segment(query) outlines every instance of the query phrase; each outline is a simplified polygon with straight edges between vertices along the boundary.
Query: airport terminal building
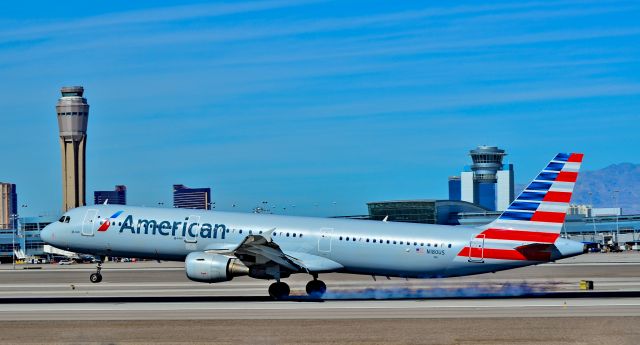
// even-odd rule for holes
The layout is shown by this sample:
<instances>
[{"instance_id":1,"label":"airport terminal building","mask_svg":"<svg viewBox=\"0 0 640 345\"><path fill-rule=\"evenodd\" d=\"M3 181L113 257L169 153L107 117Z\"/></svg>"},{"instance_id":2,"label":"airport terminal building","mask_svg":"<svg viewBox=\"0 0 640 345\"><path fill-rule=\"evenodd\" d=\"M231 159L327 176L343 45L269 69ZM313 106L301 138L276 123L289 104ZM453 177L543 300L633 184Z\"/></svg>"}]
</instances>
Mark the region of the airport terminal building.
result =
<instances>
[{"instance_id":1,"label":"airport terminal building","mask_svg":"<svg viewBox=\"0 0 640 345\"><path fill-rule=\"evenodd\" d=\"M17 231L11 230L0 230L0 261L5 262L12 262L12 253L17 260L23 260L35 257L48 256L44 251L44 244L40 237L40 232L44 227L53 222L57 221L58 218L54 216L40 216L38 217L27 217L19 218Z\"/></svg>"}]
</instances>

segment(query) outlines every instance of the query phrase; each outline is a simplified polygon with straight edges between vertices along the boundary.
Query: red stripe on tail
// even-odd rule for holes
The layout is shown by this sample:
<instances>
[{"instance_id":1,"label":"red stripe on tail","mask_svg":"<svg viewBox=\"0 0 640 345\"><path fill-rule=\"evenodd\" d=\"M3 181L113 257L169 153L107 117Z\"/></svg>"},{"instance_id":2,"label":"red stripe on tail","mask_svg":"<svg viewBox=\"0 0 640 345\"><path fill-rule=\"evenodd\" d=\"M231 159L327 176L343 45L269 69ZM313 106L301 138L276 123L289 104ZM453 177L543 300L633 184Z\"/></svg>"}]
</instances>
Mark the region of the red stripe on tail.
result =
<instances>
[{"instance_id":1,"label":"red stripe on tail","mask_svg":"<svg viewBox=\"0 0 640 345\"><path fill-rule=\"evenodd\" d=\"M572 153L568 159L568 162L576 162L581 163L583 159L584 154L578 153Z\"/></svg>"},{"instance_id":2,"label":"red stripe on tail","mask_svg":"<svg viewBox=\"0 0 640 345\"><path fill-rule=\"evenodd\" d=\"M505 240L522 241L542 243L554 243L560 234L556 233L540 232L533 231L515 230L510 230L490 228L482 232L479 236L483 235L487 239L494 239Z\"/></svg>"},{"instance_id":3,"label":"red stripe on tail","mask_svg":"<svg viewBox=\"0 0 640 345\"><path fill-rule=\"evenodd\" d=\"M555 182L576 182L578 176L578 172L573 172L561 171L556 178Z\"/></svg>"},{"instance_id":4,"label":"red stripe on tail","mask_svg":"<svg viewBox=\"0 0 640 345\"><path fill-rule=\"evenodd\" d=\"M544 196L543 201L548 202L558 202L569 203L571 198L572 194L571 192L560 192L550 191Z\"/></svg>"},{"instance_id":5,"label":"red stripe on tail","mask_svg":"<svg viewBox=\"0 0 640 345\"><path fill-rule=\"evenodd\" d=\"M554 212L536 211L533 215L531 219L531 221L545 222L554 223L563 223L566 215L566 213L558 212Z\"/></svg>"}]
</instances>

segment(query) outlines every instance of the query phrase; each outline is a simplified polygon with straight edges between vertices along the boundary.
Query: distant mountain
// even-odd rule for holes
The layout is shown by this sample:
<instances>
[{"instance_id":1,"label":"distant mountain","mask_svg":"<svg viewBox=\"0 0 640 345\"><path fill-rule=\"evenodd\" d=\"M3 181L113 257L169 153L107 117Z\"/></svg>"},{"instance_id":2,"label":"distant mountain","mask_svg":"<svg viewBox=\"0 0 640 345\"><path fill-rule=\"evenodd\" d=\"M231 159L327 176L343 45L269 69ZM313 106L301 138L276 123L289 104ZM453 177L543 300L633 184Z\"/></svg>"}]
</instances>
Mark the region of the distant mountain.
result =
<instances>
[{"instance_id":1,"label":"distant mountain","mask_svg":"<svg viewBox=\"0 0 640 345\"><path fill-rule=\"evenodd\" d=\"M596 207L621 207L624 214L640 213L640 164L626 163L614 164L599 170L580 172L572 200L572 203L585 204L592 204ZM620 191L617 193L618 200L616 201L615 190Z\"/></svg>"},{"instance_id":2,"label":"distant mountain","mask_svg":"<svg viewBox=\"0 0 640 345\"><path fill-rule=\"evenodd\" d=\"M597 207L621 207L624 214L636 214L640 213L640 164L625 163L611 165L602 169L591 171L581 171L579 176L571 202L575 204L591 204ZM515 189L517 195L527 186L524 184L516 184ZM618 196L619 200L616 202L615 190L619 191Z\"/></svg>"}]
</instances>

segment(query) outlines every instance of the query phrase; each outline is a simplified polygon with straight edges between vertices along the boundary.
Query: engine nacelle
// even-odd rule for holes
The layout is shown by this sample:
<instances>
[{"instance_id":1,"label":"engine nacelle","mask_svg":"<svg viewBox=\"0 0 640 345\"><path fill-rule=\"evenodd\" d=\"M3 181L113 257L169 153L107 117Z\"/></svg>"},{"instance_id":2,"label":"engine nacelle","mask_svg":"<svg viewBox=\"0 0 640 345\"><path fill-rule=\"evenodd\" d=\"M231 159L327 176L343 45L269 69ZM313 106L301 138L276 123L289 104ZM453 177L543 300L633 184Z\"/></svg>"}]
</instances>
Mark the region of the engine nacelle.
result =
<instances>
[{"instance_id":1,"label":"engine nacelle","mask_svg":"<svg viewBox=\"0 0 640 345\"><path fill-rule=\"evenodd\" d=\"M185 258L185 268L187 277L194 281L212 283L228 281L237 276L249 275L249 268L243 264L240 260L222 255L203 252L192 252Z\"/></svg>"}]
</instances>

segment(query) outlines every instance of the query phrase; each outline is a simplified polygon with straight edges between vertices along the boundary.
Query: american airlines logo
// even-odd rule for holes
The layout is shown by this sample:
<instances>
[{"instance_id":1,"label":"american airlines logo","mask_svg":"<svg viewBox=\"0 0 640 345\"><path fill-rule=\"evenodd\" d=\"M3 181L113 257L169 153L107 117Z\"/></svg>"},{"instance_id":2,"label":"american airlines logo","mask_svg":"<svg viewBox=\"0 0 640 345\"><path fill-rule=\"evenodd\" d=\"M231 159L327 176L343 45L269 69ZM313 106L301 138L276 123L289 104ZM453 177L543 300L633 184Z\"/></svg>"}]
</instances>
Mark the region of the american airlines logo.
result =
<instances>
[{"instance_id":1,"label":"american airlines logo","mask_svg":"<svg viewBox=\"0 0 640 345\"><path fill-rule=\"evenodd\" d=\"M128 215L125 219L120 227L120 232L129 231L133 234L155 235L168 236L180 236L184 237L188 236L193 238L197 237L202 238L218 238L219 234L221 239L225 239L225 235L227 228L225 224L219 224L201 223L185 221L160 221L152 219L138 219L134 227L134 220L132 215Z\"/></svg>"},{"instance_id":2,"label":"american airlines logo","mask_svg":"<svg viewBox=\"0 0 640 345\"><path fill-rule=\"evenodd\" d=\"M102 232L107 231L111 224L111 221L116 219L117 217L123 213L123 211L119 211L115 213L110 217L104 221L98 229L97 231Z\"/></svg>"}]
</instances>

